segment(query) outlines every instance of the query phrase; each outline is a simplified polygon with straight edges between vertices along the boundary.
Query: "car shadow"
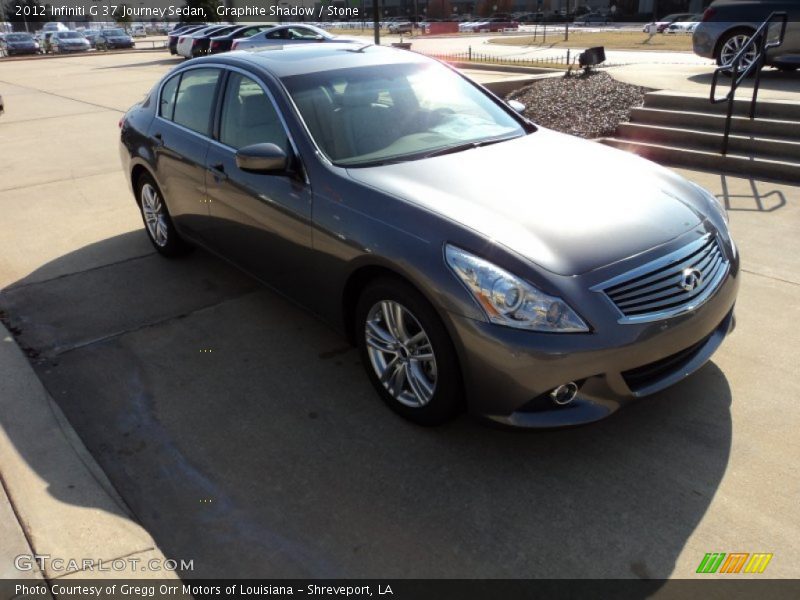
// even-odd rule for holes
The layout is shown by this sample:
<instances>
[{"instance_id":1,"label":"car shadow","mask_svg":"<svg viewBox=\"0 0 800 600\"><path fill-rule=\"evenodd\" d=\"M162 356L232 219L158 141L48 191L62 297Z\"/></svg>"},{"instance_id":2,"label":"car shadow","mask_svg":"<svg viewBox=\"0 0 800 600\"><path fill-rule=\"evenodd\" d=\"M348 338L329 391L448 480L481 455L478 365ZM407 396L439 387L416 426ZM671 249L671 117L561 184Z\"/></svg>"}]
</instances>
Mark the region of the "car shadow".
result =
<instances>
[{"instance_id":1,"label":"car shadow","mask_svg":"<svg viewBox=\"0 0 800 600\"><path fill-rule=\"evenodd\" d=\"M84 247L40 269L61 274L60 261L70 264L73 274L46 279L37 271L0 293L0 304L41 379L126 502L170 558L194 560L194 570L185 577L652 578L642 597L654 592L668 576L687 577L692 573L674 571L677 557L704 516L726 470L731 446L731 392L724 373L712 362L672 389L634 404L605 421L579 428L547 431L504 431L465 415L445 427L423 428L406 423L384 407L364 376L357 352L325 325L272 292L252 285L233 268L200 250L176 262L140 253L142 232L132 232ZM130 244L133 259L97 267L104 248ZM38 471L47 456L30 455L23 457ZM50 493L68 503L69 498L51 485Z\"/></svg>"}]
</instances>

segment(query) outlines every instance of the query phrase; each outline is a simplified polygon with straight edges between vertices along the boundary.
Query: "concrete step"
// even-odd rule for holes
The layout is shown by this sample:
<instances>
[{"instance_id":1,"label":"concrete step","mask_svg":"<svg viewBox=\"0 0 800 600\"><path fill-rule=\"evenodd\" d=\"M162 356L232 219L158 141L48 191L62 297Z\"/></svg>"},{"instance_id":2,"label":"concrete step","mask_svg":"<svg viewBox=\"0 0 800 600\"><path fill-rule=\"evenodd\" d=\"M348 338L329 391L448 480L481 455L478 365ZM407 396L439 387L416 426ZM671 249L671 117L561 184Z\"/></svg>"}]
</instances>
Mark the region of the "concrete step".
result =
<instances>
[{"instance_id":1,"label":"concrete step","mask_svg":"<svg viewBox=\"0 0 800 600\"><path fill-rule=\"evenodd\" d=\"M657 91L648 93L645 97L644 108L662 109L683 112L698 112L724 115L727 111L727 103L712 104L707 95L696 95L680 94L672 92ZM756 117L761 118L800 121L800 102L758 99ZM740 116L749 115L750 107L750 90L742 89L737 94L737 98L734 103L734 114ZM720 88L717 96L723 96L727 90Z\"/></svg>"},{"instance_id":2,"label":"concrete step","mask_svg":"<svg viewBox=\"0 0 800 600\"><path fill-rule=\"evenodd\" d=\"M702 112L678 112L666 109L646 108L636 108L631 111L631 122L635 123L662 126L667 126L714 132L724 132L725 116L721 114L714 114ZM800 121L758 118L752 121L747 117L735 116L732 120L732 133L743 135L758 135L768 137L775 137L793 140L800 140Z\"/></svg>"},{"instance_id":3,"label":"concrete step","mask_svg":"<svg viewBox=\"0 0 800 600\"><path fill-rule=\"evenodd\" d=\"M775 160L737 153L733 153L723 156L717 152L697 149L689 149L677 145L659 144L615 138L601 138L600 142L620 149L632 152L644 157L666 165L678 166L753 177L795 182L800 180L800 161Z\"/></svg>"},{"instance_id":4,"label":"concrete step","mask_svg":"<svg viewBox=\"0 0 800 600\"><path fill-rule=\"evenodd\" d=\"M668 146L679 146L685 149L695 149L717 153L721 152L724 137L722 133L683 128L635 123L623 123L618 126L615 138ZM733 134L729 137L728 152L784 161L800 162L800 140L787 140L783 138Z\"/></svg>"}]
</instances>

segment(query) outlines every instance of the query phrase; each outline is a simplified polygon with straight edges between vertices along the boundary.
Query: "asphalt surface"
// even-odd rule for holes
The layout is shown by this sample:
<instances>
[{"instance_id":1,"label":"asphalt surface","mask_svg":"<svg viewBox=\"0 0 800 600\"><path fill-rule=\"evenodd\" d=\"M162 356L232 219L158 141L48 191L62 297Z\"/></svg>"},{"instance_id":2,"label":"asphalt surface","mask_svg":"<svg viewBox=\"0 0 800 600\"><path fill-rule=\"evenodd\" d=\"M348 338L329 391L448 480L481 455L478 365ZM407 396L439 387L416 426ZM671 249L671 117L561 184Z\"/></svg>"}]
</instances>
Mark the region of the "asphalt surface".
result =
<instances>
[{"instance_id":1,"label":"asphalt surface","mask_svg":"<svg viewBox=\"0 0 800 600\"><path fill-rule=\"evenodd\" d=\"M120 170L117 153L118 119L176 60L155 52L144 56L127 54L8 63L0 72L6 114L0 118L1 164L0 306L43 382L124 499L170 558L194 560L194 577L692 577L706 551L774 552L768 575L797 578L800 554L798 442L797 320L800 315L800 235L800 191L791 186L686 172L726 200L744 261L737 330L701 371L672 389L639 402L606 421L578 429L532 432L501 431L465 416L447 426L425 430L402 421L383 406L365 378L356 352L317 320L202 250L174 262L154 255Z\"/></svg>"}]
</instances>

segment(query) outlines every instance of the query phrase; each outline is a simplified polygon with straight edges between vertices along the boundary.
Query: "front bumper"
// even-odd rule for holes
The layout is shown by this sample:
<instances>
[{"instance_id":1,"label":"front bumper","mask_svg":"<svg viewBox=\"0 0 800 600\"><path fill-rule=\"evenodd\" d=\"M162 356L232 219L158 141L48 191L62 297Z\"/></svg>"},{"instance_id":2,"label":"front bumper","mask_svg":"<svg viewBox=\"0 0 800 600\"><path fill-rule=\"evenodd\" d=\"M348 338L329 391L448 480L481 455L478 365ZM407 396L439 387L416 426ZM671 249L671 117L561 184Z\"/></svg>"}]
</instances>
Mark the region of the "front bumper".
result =
<instances>
[{"instance_id":1,"label":"front bumper","mask_svg":"<svg viewBox=\"0 0 800 600\"><path fill-rule=\"evenodd\" d=\"M687 377L705 364L734 326L733 309L739 287L739 264L737 256L729 256L730 271L713 295L703 304L692 311L666 319L637 324L619 324L614 317L598 324L590 334L546 334L513 329L452 314L448 318L461 362L466 395L470 411L499 423L521 427L555 427L585 424L607 417L624 405L638 398L661 391ZM569 382L576 382L581 386L577 396L568 406L558 406L549 396L550 390Z\"/></svg>"}]
</instances>

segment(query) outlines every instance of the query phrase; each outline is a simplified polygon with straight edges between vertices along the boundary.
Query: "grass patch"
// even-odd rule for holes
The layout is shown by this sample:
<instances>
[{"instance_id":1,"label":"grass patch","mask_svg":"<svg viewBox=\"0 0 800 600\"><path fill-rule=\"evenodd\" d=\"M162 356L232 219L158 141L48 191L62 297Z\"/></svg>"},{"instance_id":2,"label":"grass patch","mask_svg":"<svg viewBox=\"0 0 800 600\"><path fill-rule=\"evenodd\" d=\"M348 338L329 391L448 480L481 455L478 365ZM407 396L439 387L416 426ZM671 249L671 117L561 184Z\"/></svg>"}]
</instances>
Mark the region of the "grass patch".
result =
<instances>
[{"instance_id":1,"label":"grass patch","mask_svg":"<svg viewBox=\"0 0 800 600\"><path fill-rule=\"evenodd\" d=\"M563 48L581 48L597 46L603 46L608 50L643 50L666 51L692 51L692 36L684 34L649 34L641 32L585 32L570 30L568 41L564 41L563 29L558 30L548 31L546 42L540 32L537 36L512 36L493 38L488 41L492 44L514 46L531 46Z\"/></svg>"}]
</instances>

